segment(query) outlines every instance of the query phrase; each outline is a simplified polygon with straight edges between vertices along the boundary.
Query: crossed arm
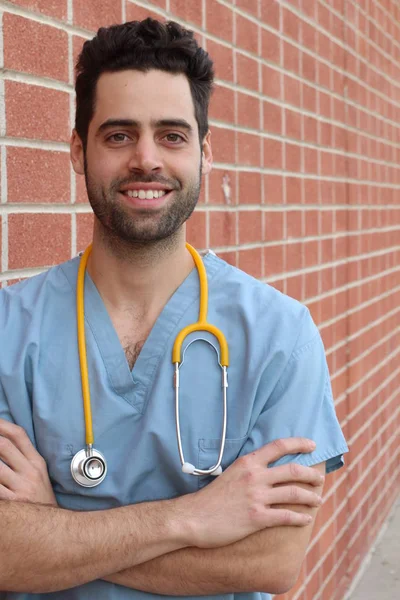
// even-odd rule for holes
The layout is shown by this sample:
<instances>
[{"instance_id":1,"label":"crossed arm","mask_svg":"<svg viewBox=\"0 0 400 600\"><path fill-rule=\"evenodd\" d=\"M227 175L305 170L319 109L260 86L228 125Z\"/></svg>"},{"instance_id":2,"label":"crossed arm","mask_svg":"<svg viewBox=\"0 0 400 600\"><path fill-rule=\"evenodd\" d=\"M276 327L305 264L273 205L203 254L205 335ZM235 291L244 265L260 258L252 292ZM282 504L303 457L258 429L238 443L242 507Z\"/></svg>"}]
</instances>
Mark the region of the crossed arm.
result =
<instances>
[{"instance_id":1,"label":"crossed arm","mask_svg":"<svg viewBox=\"0 0 400 600\"><path fill-rule=\"evenodd\" d=\"M287 453L307 452L312 449L306 440L285 440L278 444L270 444L235 463L216 481L199 492L182 497L182 502L176 500L150 503L93 513L73 513L58 508L44 462L21 429L0 419L0 459L0 498L0 518L7 525L0 549L5 567L12 571L15 564L8 558L7 547L14 548L20 537L20 547L30 560L28 581L22 584L17 575L18 587L14 591L50 591L72 587L100 578L131 588L154 593L172 595L205 595L234 592L265 591L279 594L294 585L309 540L322 486L323 463L310 470L295 464L266 469L266 464ZM81 548L75 546L89 544L92 548L92 563L83 565L78 556ZM195 534L185 531L188 519L197 522ZM32 528L36 530L35 538L40 538L43 542L26 541ZM172 513L174 526L173 533L164 525ZM1 500L19 500L23 502L1 502ZM299 512L310 514L306 526L306 517ZM176 528L177 514L181 525ZM57 528L57 537L50 533ZM88 520L94 527L87 529ZM182 541L182 526L186 536ZM43 561L43 551L49 557ZM44 573L42 564L48 565ZM60 537L66 542L59 544Z\"/></svg>"},{"instance_id":2,"label":"crossed arm","mask_svg":"<svg viewBox=\"0 0 400 600\"><path fill-rule=\"evenodd\" d=\"M105 580L145 592L174 596L209 595L246 592L265 592L275 594L285 593L296 583L311 535L318 508L298 505L286 505L285 508L310 514L313 518L312 522L304 527L285 526L266 528L228 546L221 548L203 549L190 547L169 553L137 566L104 578ZM325 462L314 467L321 475L325 475ZM312 487L316 493L322 494L322 485L318 488ZM301 485L307 489L313 486Z\"/></svg>"}]
</instances>

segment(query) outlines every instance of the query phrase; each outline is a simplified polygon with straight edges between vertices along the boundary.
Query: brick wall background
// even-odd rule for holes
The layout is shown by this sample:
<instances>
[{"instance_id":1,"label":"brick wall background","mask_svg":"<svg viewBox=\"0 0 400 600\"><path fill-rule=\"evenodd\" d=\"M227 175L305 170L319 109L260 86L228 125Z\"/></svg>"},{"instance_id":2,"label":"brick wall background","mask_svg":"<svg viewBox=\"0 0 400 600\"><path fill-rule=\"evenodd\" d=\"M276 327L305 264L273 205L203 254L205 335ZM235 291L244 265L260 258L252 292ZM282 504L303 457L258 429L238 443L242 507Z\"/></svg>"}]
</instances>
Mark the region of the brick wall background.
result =
<instances>
[{"instance_id":1,"label":"brick wall background","mask_svg":"<svg viewBox=\"0 0 400 600\"><path fill-rule=\"evenodd\" d=\"M400 312L400 6L396 0L135 0L0 0L0 67L1 202L0 211L1 286L6 286L76 254L90 241L91 217L82 179L74 175L69 163L68 142L74 116L73 65L82 43L101 25L151 16L176 19L194 29L198 38L216 61L217 85L211 108L215 169L206 181L200 204L189 225L189 240L199 248L212 246L223 258L308 305L321 331L327 353L338 415L351 448L346 468L328 478L325 498L298 585L285 599L298 600L342 600L399 492L399 454Z\"/></svg>"}]
</instances>

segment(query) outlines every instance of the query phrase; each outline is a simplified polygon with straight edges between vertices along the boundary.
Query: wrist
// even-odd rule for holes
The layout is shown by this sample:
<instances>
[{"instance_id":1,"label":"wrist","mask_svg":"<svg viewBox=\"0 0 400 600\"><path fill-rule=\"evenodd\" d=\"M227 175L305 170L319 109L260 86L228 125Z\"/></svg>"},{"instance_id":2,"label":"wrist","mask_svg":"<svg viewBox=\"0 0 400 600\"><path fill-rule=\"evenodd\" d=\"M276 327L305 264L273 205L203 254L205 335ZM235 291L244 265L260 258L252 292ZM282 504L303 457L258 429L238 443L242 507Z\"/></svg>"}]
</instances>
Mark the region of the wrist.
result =
<instances>
[{"instance_id":1,"label":"wrist","mask_svg":"<svg viewBox=\"0 0 400 600\"><path fill-rule=\"evenodd\" d=\"M169 501L171 504L171 513L169 521L170 535L175 537L181 548L196 546L197 533L196 522L193 516L193 511L190 504L190 496L193 494L188 494Z\"/></svg>"}]
</instances>

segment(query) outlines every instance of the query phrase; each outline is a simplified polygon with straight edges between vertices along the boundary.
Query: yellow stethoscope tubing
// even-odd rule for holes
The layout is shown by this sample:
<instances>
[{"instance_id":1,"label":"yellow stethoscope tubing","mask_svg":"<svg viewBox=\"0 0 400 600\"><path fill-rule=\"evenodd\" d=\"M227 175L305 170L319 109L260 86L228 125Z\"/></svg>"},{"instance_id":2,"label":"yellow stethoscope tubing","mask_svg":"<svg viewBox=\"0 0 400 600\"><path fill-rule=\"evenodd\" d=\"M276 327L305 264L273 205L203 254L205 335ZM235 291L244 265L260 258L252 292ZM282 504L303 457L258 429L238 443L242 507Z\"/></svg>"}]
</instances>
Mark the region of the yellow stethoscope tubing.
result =
<instances>
[{"instance_id":1,"label":"yellow stethoscope tubing","mask_svg":"<svg viewBox=\"0 0 400 600\"><path fill-rule=\"evenodd\" d=\"M90 395L90 389L88 371L86 345L85 324L84 295L85 272L88 259L92 249L92 245L89 245L81 258L78 272L77 283L77 324L78 342L79 358L81 375L83 402L86 436L86 446L93 445L94 441L93 426Z\"/></svg>"},{"instance_id":2,"label":"yellow stethoscope tubing","mask_svg":"<svg viewBox=\"0 0 400 600\"><path fill-rule=\"evenodd\" d=\"M84 288L86 267L92 248L91 243L82 255L79 267L77 281L77 323L78 345L83 401L86 437L86 445L90 446L94 444L93 424L91 407L90 390L87 361L85 325ZM197 322L187 326L180 331L175 340L172 355L172 362L180 364L182 353L182 343L189 334L196 331L206 331L214 335L218 340L220 348L220 363L222 367L229 367L229 354L227 341L223 333L215 326L207 323L208 303L208 284L206 271L201 257L191 245L187 243L186 247L191 254L198 272L200 287L199 317Z\"/></svg>"},{"instance_id":3,"label":"yellow stethoscope tubing","mask_svg":"<svg viewBox=\"0 0 400 600\"><path fill-rule=\"evenodd\" d=\"M200 287L199 317L197 322L187 326L179 332L175 340L172 353L172 362L180 364L182 361L182 345L184 340L189 334L198 331L206 331L214 335L218 340L220 348L220 363L222 367L229 367L229 356L228 345L225 337L221 330L207 322L208 304L208 284L206 271L202 260L199 254L188 242L186 246L192 257L198 272Z\"/></svg>"}]
</instances>

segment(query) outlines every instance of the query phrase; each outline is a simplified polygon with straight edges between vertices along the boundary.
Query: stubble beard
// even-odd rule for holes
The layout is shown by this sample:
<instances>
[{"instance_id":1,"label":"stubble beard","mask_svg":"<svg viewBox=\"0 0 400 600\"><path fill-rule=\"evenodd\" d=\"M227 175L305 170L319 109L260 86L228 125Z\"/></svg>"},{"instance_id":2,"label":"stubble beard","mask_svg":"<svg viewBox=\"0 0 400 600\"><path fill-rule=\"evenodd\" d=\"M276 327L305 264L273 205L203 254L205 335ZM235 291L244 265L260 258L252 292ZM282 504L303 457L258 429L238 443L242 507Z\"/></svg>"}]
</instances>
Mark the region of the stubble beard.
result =
<instances>
[{"instance_id":1,"label":"stubble beard","mask_svg":"<svg viewBox=\"0 0 400 600\"><path fill-rule=\"evenodd\" d=\"M141 176L114 180L108 189L96 183L91 176L85 158L85 179L88 198L94 213L102 227L104 235L110 243L127 243L134 246L144 246L173 238L183 224L192 214L197 204L200 193L201 171L201 162L199 169L199 175L197 179L187 184L186 189L183 188L178 180L169 180L165 178L155 176L151 177ZM173 188L174 197L172 202L158 210L130 210L128 205L123 204L118 198L118 191L123 186L135 182L150 183L161 183Z\"/></svg>"}]
</instances>

